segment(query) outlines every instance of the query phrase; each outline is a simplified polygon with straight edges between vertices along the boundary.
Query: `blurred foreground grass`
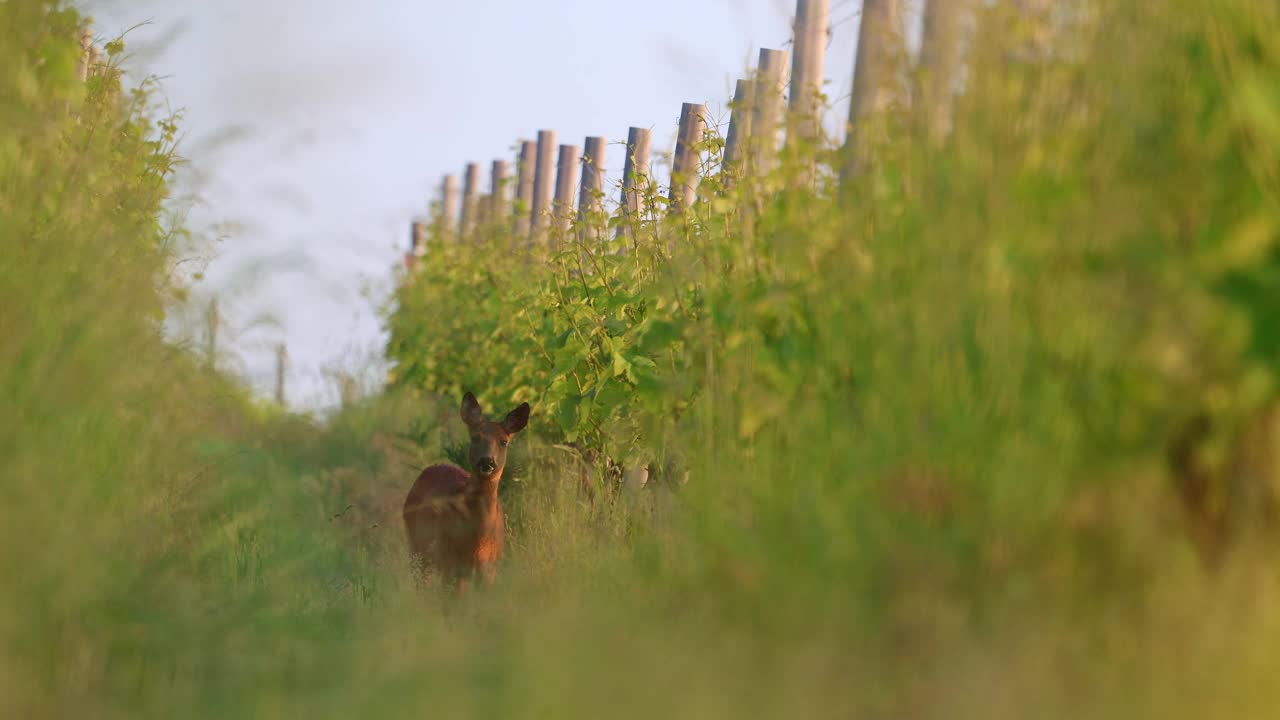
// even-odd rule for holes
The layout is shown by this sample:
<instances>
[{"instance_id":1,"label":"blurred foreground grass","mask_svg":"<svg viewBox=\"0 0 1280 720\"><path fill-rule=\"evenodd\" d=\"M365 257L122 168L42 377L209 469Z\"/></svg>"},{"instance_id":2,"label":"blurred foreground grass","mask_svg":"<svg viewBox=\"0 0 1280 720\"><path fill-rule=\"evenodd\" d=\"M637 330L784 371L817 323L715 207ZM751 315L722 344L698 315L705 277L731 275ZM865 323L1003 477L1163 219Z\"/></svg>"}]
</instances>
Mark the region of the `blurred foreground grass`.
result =
<instances>
[{"instance_id":1,"label":"blurred foreground grass","mask_svg":"<svg viewBox=\"0 0 1280 720\"><path fill-rule=\"evenodd\" d=\"M163 213L177 129L105 66L84 86L76 78L78 16L32 0L0 4L0 526L0 713L5 717L610 717L1269 718L1280 705L1280 609L1270 513L1280 472L1274 423L1279 213L1273 168L1280 146L1280 17L1262 0L1066 3L1053 56L1011 55L1025 28L1005 2L983 10L951 140L934 148L909 112L889 116L876 161L847 194L785 191L798 168L824 151L801 148L763 185L722 192L711 175L672 260L660 224L640 225L632 254L585 249L597 270L581 289L558 282L584 250L545 251L538 267L474 262L487 246L441 246L401 289L389 353L400 363L393 388L322 425L263 406L160 336L164 308L182 297L170 279L181 235ZM419 466L441 458L457 431L455 389L473 385L487 405L533 399L543 435L518 442L520 474L505 481L512 539L499 587L454 607L415 594L406 579L397 506ZM603 491L589 504L578 493L577 469L552 442L568 439L689 468L686 486L658 476L643 493ZM492 363L474 363L474 344L485 343Z\"/></svg>"}]
</instances>

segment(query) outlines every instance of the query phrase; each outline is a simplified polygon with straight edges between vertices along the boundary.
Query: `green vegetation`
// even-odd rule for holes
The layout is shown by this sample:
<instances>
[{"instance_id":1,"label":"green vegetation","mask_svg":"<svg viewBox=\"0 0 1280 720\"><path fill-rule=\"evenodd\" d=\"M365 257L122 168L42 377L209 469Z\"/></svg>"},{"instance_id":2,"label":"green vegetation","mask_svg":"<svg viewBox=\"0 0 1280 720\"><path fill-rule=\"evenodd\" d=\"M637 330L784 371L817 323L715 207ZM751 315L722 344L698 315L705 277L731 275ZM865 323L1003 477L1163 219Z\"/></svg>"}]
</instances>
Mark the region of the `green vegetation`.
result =
<instances>
[{"instance_id":1,"label":"green vegetation","mask_svg":"<svg viewBox=\"0 0 1280 720\"><path fill-rule=\"evenodd\" d=\"M814 189L800 189L806 168L839 160L828 148L787 148L776 172L726 187L718 170L719 139L708 135L699 203L671 221L655 189L627 240L594 241L577 225L528 253L499 226L468 244L438 242L398 290L388 354L398 362L388 392L321 425L261 405L159 335L163 309L183 295L171 279L181 232L164 220L176 124L154 113L146 91L125 92L110 65L78 82L77 14L33 0L0 1L0 348L0 456L0 707L13 717L421 717L1029 717L1269 717L1277 703L1280 595L1271 559L1280 486L1277 373L1280 369L1280 197L1273 172L1280 148L1280 16L1262 0L1076 3L1055 31L1030 26L1001 2L981 13L951 137L934 144L916 112L898 108L865 132L872 161L842 189L821 172ZM504 490L512 525L499 586L457 604L416 594L407 579L396 509L418 468L451 452L460 389L475 389L487 407L530 400L540 438L521 439ZM567 442L654 469L649 486L636 493L607 480L587 502ZM616 222L601 216L586 223L608 239Z\"/></svg>"}]
</instances>

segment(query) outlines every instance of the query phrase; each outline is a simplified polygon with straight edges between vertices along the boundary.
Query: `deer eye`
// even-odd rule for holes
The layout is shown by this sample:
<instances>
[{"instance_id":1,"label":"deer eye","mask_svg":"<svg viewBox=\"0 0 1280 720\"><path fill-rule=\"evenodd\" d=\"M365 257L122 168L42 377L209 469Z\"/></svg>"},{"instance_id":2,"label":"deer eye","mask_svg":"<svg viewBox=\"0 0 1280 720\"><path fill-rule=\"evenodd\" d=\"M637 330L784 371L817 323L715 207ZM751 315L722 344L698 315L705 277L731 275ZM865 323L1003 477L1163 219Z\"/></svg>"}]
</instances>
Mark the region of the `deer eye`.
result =
<instances>
[{"instance_id":1,"label":"deer eye","mask_svg":"<svg viewBox=\"0 0 1280 720\"><path fill-rule=\"evenodd\" d=\"M508 443L508 439L502 439L501 441L500 439L500 444L502 447L506 447Z\"/></svg>"}]
</instances>

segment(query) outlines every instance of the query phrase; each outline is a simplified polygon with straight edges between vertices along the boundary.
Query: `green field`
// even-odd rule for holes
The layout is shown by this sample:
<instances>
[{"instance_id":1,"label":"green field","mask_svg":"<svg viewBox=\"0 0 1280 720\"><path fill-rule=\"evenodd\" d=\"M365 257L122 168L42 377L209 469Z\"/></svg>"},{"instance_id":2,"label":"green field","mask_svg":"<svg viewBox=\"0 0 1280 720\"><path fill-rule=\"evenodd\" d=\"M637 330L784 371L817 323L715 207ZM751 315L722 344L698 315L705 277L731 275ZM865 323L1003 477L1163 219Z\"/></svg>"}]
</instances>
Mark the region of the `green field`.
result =
<instances>
[{"instance_id":1,"label":"green field","mask_svg":"<svg viewBox=\"0 0 1280 720\"><path fill-rule=\"evenodd\" d=\"M1272 718L1280 704L1280 577L1275 560L1280 499L1280 13L1269 0L1066 1L1057 27L1038 26L999 1L981 10L950 135L936 139L920 111L897 106L859 130L866 163L843 185L830 172L845 159L835 147L789 145L771 174L725 184L717 135L707 134L698 204L671 218L656 188L622 240L613 240L617 219L590 217L528 252L499 225L466 244L431 235L427 257L396 289L387 355L396 365L384 391L322 421L283 412L161 335L165 310L186 300L175 269L190 242L168 207L181 130L144 89L123 89L114 64L80 82L79 14L40 0L0 0L0 655L0 718L457 717ZM529 400L535 419L517 441L502 492L511 528L497 585L457 602L417 590L409 578L397 507L420 467L456 455L458 397L469 388L492 410ZM647 487L627 488L574 447L652 469Z\"/></svg>"}]
</instances>

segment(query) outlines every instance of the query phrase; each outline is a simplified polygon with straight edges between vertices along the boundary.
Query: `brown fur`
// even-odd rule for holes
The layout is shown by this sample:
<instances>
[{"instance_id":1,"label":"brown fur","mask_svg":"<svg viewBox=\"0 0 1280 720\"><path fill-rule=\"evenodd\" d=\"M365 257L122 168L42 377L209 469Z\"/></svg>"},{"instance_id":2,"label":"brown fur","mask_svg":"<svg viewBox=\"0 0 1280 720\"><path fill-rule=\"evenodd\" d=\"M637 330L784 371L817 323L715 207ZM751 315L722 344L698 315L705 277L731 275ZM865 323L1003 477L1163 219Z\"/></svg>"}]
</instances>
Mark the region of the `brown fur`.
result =
<instances>
[{"instance_id":1,"label":"brown fur","mask_svg":"<svg viewBox=\"0 0 1280 720\"><path fill-rule=\"evenodd\" d=\"M529 413L529 404L522 404L499 422L485 421L478 403L470 392L462 401L461 415L471 435L469 454L470 472L448 463L429 466L417 478L404 503L403 514L411 557L418 568L436 570L446 583L464 590L476 573L491 583L503 550L505 525L498 489L505 465L508 444L513 436L525 427Z\"/></svg>"}]
</instances>

